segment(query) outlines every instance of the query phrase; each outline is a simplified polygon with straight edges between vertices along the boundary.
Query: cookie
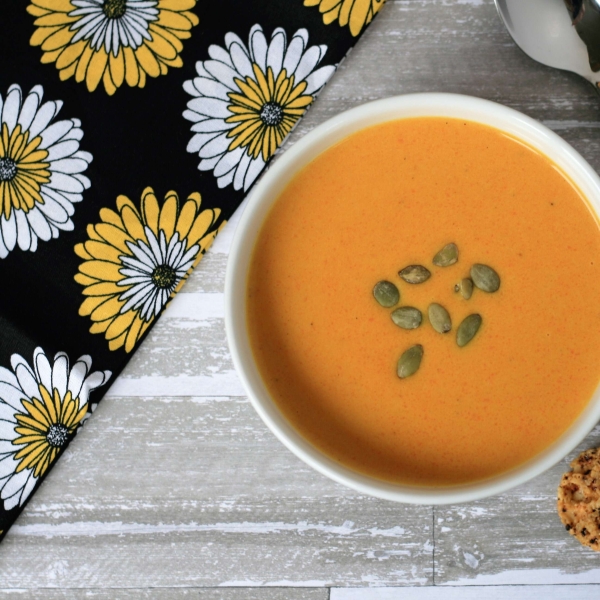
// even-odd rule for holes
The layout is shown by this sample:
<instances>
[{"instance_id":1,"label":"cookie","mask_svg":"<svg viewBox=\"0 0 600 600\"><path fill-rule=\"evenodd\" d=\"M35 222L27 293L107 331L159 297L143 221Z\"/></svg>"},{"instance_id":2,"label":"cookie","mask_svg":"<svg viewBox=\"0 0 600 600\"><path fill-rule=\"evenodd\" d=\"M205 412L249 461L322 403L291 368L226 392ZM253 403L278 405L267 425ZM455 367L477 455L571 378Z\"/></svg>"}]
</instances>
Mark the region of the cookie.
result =
<instances>
[{"instance_id":1,"label":"cookie","mask_svg":"<svg viewBox=\"0 0 600 600\"><path fill-rule=\"evenodd\" d=\"M566 530L583 544L600 553L600 448L594 448L583 452L571 462L572 471L564 474L558 489L557 510Z\"/></svg>"}]
</instances>

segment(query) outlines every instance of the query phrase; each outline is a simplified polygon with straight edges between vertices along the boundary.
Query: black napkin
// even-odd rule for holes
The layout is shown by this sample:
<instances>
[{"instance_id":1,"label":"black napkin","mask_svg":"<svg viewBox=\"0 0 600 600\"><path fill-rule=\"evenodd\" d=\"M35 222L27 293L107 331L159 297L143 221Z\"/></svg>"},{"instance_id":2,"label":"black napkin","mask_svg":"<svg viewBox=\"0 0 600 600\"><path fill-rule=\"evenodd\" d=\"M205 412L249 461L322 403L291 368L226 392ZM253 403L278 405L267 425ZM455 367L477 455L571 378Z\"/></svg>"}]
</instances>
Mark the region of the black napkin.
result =
<instances>
[{"instance_id":1,"label":"black napkin","mask_svg":"<svg viewBox=\"0 0 600 600\"><path fill-rule=\"evenodd\" d=\"M191 271L351 47L383 4L384 0L222 0L3 0L0 27L0 531L2 538L35 491Z\"/></svg>"}]
</instances>

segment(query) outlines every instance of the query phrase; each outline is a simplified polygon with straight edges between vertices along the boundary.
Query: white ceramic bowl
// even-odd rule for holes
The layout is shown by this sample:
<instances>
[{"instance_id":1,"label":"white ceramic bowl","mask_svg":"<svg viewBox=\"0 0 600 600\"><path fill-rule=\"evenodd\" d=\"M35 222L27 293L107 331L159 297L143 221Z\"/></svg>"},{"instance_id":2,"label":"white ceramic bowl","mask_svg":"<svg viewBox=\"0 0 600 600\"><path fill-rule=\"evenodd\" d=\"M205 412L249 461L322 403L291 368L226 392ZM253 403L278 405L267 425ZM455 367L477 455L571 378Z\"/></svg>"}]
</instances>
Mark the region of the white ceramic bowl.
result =
<instances>
[{"instance_id":1,"label":"white ceramic bowl","mask_svg":"<svg viewBox=\"0 0 600 600\"><path fill-rule=\"evenodd\" d=\"M272 400L257 370L251 349L246 324L246 292L248 271L255 242L268 211L294 175L323 151L356 131L387 121L422 116L445 116L483 123L504 131L538 149L560 167L586 196L596 213L600 218L600 178L582 157L561 138L536 121L512 109L489 101L461 95L430 93L399 96L368 103L338 115L313 130L282 155L262 178L252 193L235 235L226 274L225 301L227 336L234 364L252 403L264 422L293 453L321 473L360 492L388 500L424 504L441 504L471 501L503 492L540 474L563 458L586 436L600 419L600 388L596 391L586 408L568 430L547 449L520 466L490 479L462 485L438 487L421 487L390 483L358 473L335 462L308 442L288 423Z\"/></svg>"}]
</instances>

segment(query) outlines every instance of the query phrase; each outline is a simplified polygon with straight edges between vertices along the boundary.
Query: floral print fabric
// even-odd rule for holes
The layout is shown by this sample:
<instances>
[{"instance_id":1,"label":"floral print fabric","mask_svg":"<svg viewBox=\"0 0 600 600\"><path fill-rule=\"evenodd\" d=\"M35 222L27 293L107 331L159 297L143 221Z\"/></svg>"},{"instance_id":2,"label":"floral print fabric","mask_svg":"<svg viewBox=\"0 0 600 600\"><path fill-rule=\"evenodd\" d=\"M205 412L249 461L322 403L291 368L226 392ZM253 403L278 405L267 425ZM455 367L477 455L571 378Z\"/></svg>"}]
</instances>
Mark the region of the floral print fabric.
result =
<instances>
[{"instance_id":1,"label":"floral print fabric","mask_svg":"<svg viewBox=\"0 0 600 600\"><path fill-rule=\"evenodd\" d=\"M63 352L58 352L51 363L41 348L36 348L31 366L24 358L15 353L11 358L11 370L0 367L0 497L6 510L22 505L36 485L86 416L91 392L106 383L111 375L110 371L90 373L92 361L88 355L81 356L71 368L68 356Z\"/></svg>"},{"instance_id":2,"label":"floral print fabric","mask_svg":"<svg viewBox=\"0 0 600 600\"><path fill-rule=\"evenodd\" d=\"M83 190L90 188L90 179L83 174L92 160L92 154L79 150L79 141L83 135L79 119L55 120L62 105L62 101L48 101L42 104L43 88L37 84L25 98L18 84L12 84L4 97L0 94L0 201L1 205L0 228L0 258L4 258L17 246L23 250L36 251L38 239L47 241L58 236L60 230L69 231L73 229L72 216L74 212L73 203L81 202Z\"/></svg>"},{"instance_id":3,"label":"floral print fabric","mask_svg":"<svg viewBox=\"0 0 600 600\"><path fill-rule=\"evenodd\" d=\"M3 0L0 39L0 281L5 282L0 295L0 540L71 441L219 232L369 23L383 5L383 0L222 0L202 3L197 0Z\"/></svg>"},{"instance_id":4,"label":"floral print fabric","mask_svg":"<svg viewBox=\"0 0 600 600\"><path fill-rule=\"evenodd\" d=\"M220 214L220 209L201 209L201 195L192 193L181 207L176 191L169 191L161 207L151 187L142 193L140 209L126 196L117 197L118 213L106 208L103 221L88 228L89 240L76 246L75 251L83 260L75 277L76 281L85 287L83 293L85 297L79 310L80 315L90 317L93 322L89 333L103 333L112 351L123 347L127 353L132 351L137 341L183 283L185 278L211 244L217 232L214 226Z\"/></svg>"},{"instance_id":5,"label":"floral print fabric","mask_svg":"<svg viewBox=\"0 0 600 600\"><path fill-rule=\"evenodd\" d=\"M195 98L188 102L184 117L193 123L191 129L194 134L187 147L188 152L196 153L201 158L198 169L213 171L220 188L232 184L236 190L247 190L259 174L335 70L333 65L317 67L326 54L327 45L308 47L308 30L298 29L288 43L286 33L282 28L275 29L268 43L260 24L250 30L247 46L234 32L225 35L225 48L216 45L209 47L210 60L196 63L197 77L184 83L184 89Z\"/></svg>"},{"instance_id":6,"label":"floral print fabric","mask_svg":"<svg viewBox=\"0 0 600 600\"><path fill-rule=\"evenodd\" d=\"M195 6L196 0L32 0L27 11L36 18L34 24L37 28L31 38L31 46L41 46L43 53L42 62L55 62L62 81L74 76L77 82L85 82L89 91L94 91L101 81L107 93L111 95L125 82L132 87L145 87L146 76L155 77L166 74L170 67L181 67L183 63L179 55L183 47L181 40L191 37L190 29L198 23L198 17L188 10Z\"/></svg>"},{"instance_id":7,"label":"floral print fabric","mask_svg":"<svg viewBox=\"0 0 600 600\"><path fill-rule=\"evenodd\" d=\"M383 7L385 0L304 0L304 6L317 6L323 17L323 23L329 24L337 21L342 28L348 26L350 31L353 36L358 36L362 31L364 27L370 23L379 10Z\"/></svg>"}]
</instances>

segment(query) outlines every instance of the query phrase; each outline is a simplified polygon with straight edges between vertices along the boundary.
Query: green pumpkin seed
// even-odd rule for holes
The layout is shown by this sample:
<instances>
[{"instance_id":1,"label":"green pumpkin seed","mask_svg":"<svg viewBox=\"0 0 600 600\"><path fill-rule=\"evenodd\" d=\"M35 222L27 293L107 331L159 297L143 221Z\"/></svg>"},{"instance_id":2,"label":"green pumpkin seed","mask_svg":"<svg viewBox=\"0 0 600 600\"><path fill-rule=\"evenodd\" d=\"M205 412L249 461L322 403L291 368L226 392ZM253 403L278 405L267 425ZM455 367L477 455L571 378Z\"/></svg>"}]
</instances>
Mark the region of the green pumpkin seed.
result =
<instances>
[{"instance_id":1,"label":"green pumpkin seed","mask_svg":"<svg viewBox=\"0 0 600 600\"><path fill-rule=\"evenodd\" d=\"M478 314L471 314L462 321L457 330L456 342L459 347L463 347L469 343L476 335L482 323L482 317Z\"/></svg>"},{"instance_id":2,"label":"green pumpkin seed","mask_svg":"<svg viewBox=\"0 0 600 600\"><path fill-rule=\"evenodd\" d=\"M455 292L460 292L462 297L467 300L471 298L473 291L473 281L469 278L463 278L459 284L456 284L454 288Z\"/></svg>"},{"instance_id":3,"label":"green pumpkin seed","mask_svg":"<svg viewBox=\"0 0 600 600\"><path fill-rule=\"evenodd\" d=\"M432 262L435 266L444 267L450 266L454 264L458 261L458 249L455 243L449 243L440 250L434 257Z\"/></svg>"},{"instance_id":4,"label":"green pumpkin seed","mask_svg":"<svg viewBox=\"0 0 600 600\"><path fill-rule=\"evenodd\" d=\"M485 292L492 293L497 291L500 286L500 278L497 272L492 268L483 264L474 264L471 268L470 274L475 286Z\"/></svg>"},{"instance_id":5,"label":"green pumpkin seed","mask_svg":"<svg viewBox=\"0 0 600 600\"><path fill-rule=\"evenodd\" d=\"M447 310L442 305L435 303L429 304L428 313L429 320L434 330L440 333L448 333L452 328L452 324L451 317Z\"/></svg>"},{"instance_id":6,"label":"green pumpkin seed","mask_svg":"<svg viewBox=\"0 0 600 600\"><path fill-rule=\"evenodd\" d=\"M413 307L405 306L395 309L391 314L392 321L398 326L404 329L414 329L420 327L422 320L422 315L421 311Z\"/></svg>"},{"instance_id":7,"label":"green pumpkin seed","mask_svg":"<svg viewBox=\"0 0 600 600\"><path fill-rule=\"evenodd\" d=\"M400 300L400 293L396 285L391 282L383 280L378 282L374 287L373 294L376 300L382 307L388 308L397 304Z\"/></svg>"},{"instance_id":8,"label":"green pumpkin seed","mask_svg":"<svg viewBox=\"0 0 600 600\"><path fill-rule=\"evenodd\" d=\"M410 376L417 372L420 366L424 352L423 345L418 344L409 348L403 353L398 361L397 368L397 373L399 378L405 378Z\"/></svg>"},{"instance_id":9,"label":"green pumpkin seed","mask_svg":"<svg viewBox=\"0 0 600 600\"><path fill-rule=\"evenodd\" d=\"M412 284L419 284L424 282L430 278L431 272L426 268L421 265L409 265L401 270L398 274L405 282Z\"/></svg>"}]
</instances>

